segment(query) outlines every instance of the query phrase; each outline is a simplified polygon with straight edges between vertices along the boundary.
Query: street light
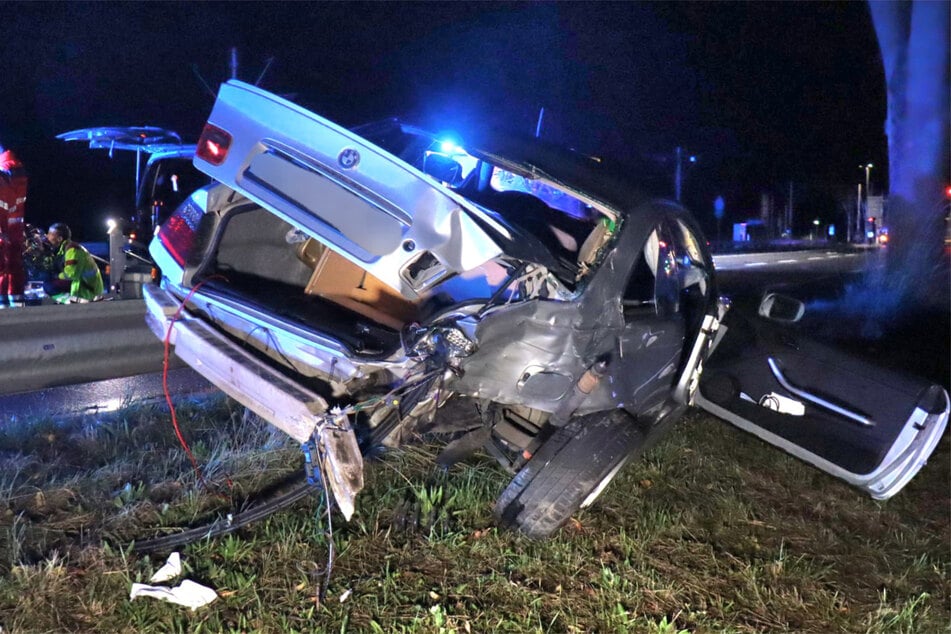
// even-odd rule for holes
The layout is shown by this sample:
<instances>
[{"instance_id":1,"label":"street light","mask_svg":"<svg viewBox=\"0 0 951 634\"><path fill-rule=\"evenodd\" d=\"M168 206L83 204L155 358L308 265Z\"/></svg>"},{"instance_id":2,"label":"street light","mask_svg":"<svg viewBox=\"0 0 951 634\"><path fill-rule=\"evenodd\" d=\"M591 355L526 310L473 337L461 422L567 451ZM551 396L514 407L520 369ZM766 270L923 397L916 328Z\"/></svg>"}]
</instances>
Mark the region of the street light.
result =
<instances>
[{"instance_id":1,"label":"street light","mask_svg":"<svg viewBox=\"0 0 951 634\"><path fill-rule=\"evenodd\" d=\"M859 169L865 169L865 178L866 196L866 200L869 194L870 171L875 166L871 163L867 163L866 165L859 165Z\"/></svg>"},{"instance_id":2,"label":"street light","mask_svg":"<svg viewBox=\"0 0 951 634\"><path fill-rule=\"evenodd\" d=\"M857 203L856 218L856 238L860 241L862 240L863 228L863 215L861 207L861 195L859 195L859 199ZM870 178L870 172L874 165L870 162L864 165L858 165L859 169L863 169L865 172L865 208L867 211L868 205ZM861 188L861 184L859 184L858 188Z\"/></svg>"}]
</instances>

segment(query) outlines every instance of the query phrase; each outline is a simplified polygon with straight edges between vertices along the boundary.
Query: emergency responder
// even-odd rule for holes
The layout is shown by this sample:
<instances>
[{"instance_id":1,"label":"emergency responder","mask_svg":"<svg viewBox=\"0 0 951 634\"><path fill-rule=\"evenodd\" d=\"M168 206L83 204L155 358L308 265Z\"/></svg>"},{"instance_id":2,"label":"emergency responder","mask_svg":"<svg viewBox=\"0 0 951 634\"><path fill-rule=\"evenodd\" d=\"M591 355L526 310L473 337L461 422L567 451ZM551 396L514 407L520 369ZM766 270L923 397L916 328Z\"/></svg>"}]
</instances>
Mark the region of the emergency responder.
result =
<instances>
[{"instance_id":1,"label":"emergency responder","mask_svg":"<svg viewBox=\"0 0 951 634\"><path fill-rule=\"evenodd\" d=\"M6 150L0 143L0 308L24 306L25 275L23 261L23 255L25 238L24 227L24 212L27 190L27 178L23 165L10 150Z\"/></svg>"},{"instance_id":2,"label":"emergency responder","mask_svg":"<svg viewBox=\"0 0 951 634\"><path fill-rule=\"evenodd\" d=\"M47 295L67 293L72 297L82 300L92 300L102 296L104 285L97 265L91 254L81 245L71 240L71 230L65 223L54 223L47 232L47 239L53 247L57 264L62 267L57 276L47 286Z\"/></svg>"}]
</instances>

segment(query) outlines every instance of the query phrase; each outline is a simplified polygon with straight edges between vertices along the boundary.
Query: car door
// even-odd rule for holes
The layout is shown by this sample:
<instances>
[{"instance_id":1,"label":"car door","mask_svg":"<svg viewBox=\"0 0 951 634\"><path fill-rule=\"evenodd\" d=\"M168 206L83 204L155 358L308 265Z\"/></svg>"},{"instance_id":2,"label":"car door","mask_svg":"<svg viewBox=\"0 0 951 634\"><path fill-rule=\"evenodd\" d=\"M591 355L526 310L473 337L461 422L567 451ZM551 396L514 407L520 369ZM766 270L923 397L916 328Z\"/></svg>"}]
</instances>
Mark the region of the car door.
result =
<instances>
[{"instance_id":1,"label":"car door","mask_svg":"<svg viewBox=\"0 0 951 634\"><path fill-rule=\"evenodd\" d=\"M273 94L236 80L223 83L196 152L196 167L303 230L412 300L431 286L453 274L475 268L502 252L483 227L496 225L476 207L429 176L354 133Z\"/></svg>"},{"instance_id":2,"label":"car door","mask_svg":"<svg viewBox=\"0 0 951 634\"><path fill-rule=\"evenodd\" d=\"M153 152L146 164L136 198L136 223L142 228L148 229L149 235L168 218L191 193L208 184L210 179L203 173L195 169L193 162L196 145L185 145L175 149Z\"/></svg>"},{"instance_id":3,"label":"car door","mask_svg":"<svg viewBox=\"0 0 951 634\"><path fill-rule=\"evenodd\" d=\"M188 194L207 183L206 175L195 172L191 162L195 152L195 144L184 144L176 132L156 127L103 126L73 130L59 134L56 138L68 142L87 142L90 149L108 151L111 158L116 150L136 152L135 173L135 214L126 219L134 225L128 229L147 230L149 234L171 213ZM142 160L143 153L148 158L143 169Z\"/></svg>"},{"instance_id":4,"label":"car door","mask_svg":"<svg viewBox=\"0 0 951 634\"><path fill-rule=\"evenodd\" d=\"M705 362L694 403L700 407L839 478L863 489L875 499L885 499L897 493L922 467L938 443L948 422L949 398L946 390L925 380L890 371L809 339L791 326L758 317L749 318L731 310L722 322L714 351Z\"/></svg>"},{"instance_id":5,"label":"car door","mask_svg":"<svg viewBox=\"0 0 951 634\"><path fill-rule=\"evenodd\" d=\"M181 139L177 132L156 127L146 126L135 127L121 126L103 126L73 130L56 135L57 139L69 142L88 142L91 149L122 150L144 152L149 154L159 151L183 145Z\"/></svg>"},{"instance_id":6,"label":"car door","mask_svg":"<svg viewBox=\"0 0 951 634\"><path fill-rule=\"evenodd\" d=\"M625 326L618 339L618 358L623 361L612 369L612 380L626 396L626 404L643 411L669 398L672 383L681 378L685 382L693 374L701 355L684 355L684 346L700 328L700 324L712 299L709 277L713 265L702 251L699 238L683 217L669 213L663 216L652 229L632 265L621 303ZM702 342L696 346L706 348Z\"/></svg>"},{"instance_id":7,"label":"car door","mask_svg":"<svg viewBox=\"0 0 951 634\"><path fill-rule=\"evenodd\" d=\"M55 138L68 142L87 142L90 149L108 150L110 159L116 150L136 152L135 181L136 191L138 196L141 179L141 158L143 154L149 157L159 154L177 153L190 156L194 152L194 147L183 144L181 138L176 132L156 127L144 126L137 127L115 126L105 126L73 130L59 134Z\"/></svg>"}]
</instances>

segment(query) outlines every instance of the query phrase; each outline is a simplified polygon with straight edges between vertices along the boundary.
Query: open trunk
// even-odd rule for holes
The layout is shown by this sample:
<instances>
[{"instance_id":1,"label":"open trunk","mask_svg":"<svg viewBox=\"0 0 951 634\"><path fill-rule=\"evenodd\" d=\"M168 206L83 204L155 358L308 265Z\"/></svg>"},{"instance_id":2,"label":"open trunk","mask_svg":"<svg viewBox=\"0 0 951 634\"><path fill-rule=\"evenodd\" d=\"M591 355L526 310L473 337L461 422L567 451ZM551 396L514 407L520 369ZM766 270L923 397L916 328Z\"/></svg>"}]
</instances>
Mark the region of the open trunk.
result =
<instances>
[{"instance_id":1,"label":"open trunk","mask_svg":"<svg viewBox=\"0 0 951 634\"><path fill-rule=\"evenodd\" d=\"M419 318L419 305L403 297L362 269L301 232L280 218L257 206L244 205L227 213L219 224L203 264L192 279L193 285L201 284L201 294L238 303L309 331L315 331L333 338L357 355L376 356L391 354L400 344L399 330L407 323Z\"/></svg>"}]
</instances>

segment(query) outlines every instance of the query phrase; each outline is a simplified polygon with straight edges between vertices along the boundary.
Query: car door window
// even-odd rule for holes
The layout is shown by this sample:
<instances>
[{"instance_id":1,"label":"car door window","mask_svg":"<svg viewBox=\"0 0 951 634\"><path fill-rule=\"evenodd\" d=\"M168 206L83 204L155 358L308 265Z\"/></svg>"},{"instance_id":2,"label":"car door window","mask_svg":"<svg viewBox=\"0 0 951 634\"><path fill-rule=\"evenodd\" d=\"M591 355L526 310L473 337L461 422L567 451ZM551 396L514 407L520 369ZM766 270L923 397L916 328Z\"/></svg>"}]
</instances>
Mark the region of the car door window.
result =
<instances>
[{"instance_id":1,"label":"car door window","mask_svg":"<svg viewBox=\"0 0 951 634\"><path fill-rule=\"evenodd\" d=\"M673 252L669 227L664 223L659 223L649 235L634 266L623 296L624 315L628 320L650 315L664 317L668 317L677 313L679 288L678 275L679 267Z\"/></svg>"},{"instance_id":2,"label":"car door window","mask_svg":"<svg viewBox=\"0 0 951 634\"><path fill-rule=\"evenodd\" d=\"M698 237L680 219L665 219L657 225L646 240L640 256L634 266L623 296L624 311L626 320L650 314L666 319L686 317L689 323L695 306L702 304L709 291L709 271L701 250Z\"/></svg>"},{"instance_id":3,"label":"car door window","mask_svg":"<svg viewBox=\"0 0 951 634\"><path fill-rule=\"evenodd\" d=\"M209 183L210 179L194 167L191 159L177 158L156 161L148 166L139 208L151 215L152 228L164 222L193 192Z\"/></svg>"},{"instance_id":4,"label":"car door window","mask_svg":"<svg viewBox=\"0 0 951 634\"><path fill-rule=\"evenodd\" d=\"M708 290L709 270L700 247L699 238L678 218L675 222L674 238L682 272L682 285L684 289L688 289L696 285L700 294L706 296Z\"/></svg>"},{"instance_id":5,"label":"car door window","mask_svg":"<svg viewBox=\"0 0 951 634\"><path fill-rule=\"evenodd\" d=\"M657 227L649 236L637 257L623 295L622 302L625 320L629 321L640 316L652 315L656 314L655 299L656 273L658 269L658 255L659 241Z\"/></svg>"}]
</instances>

